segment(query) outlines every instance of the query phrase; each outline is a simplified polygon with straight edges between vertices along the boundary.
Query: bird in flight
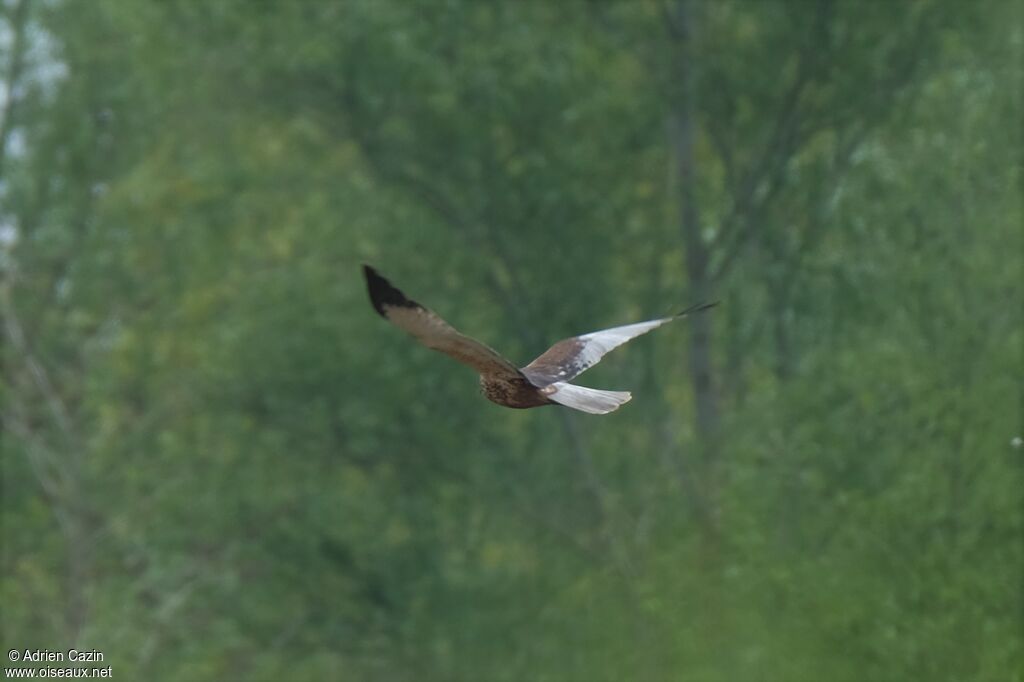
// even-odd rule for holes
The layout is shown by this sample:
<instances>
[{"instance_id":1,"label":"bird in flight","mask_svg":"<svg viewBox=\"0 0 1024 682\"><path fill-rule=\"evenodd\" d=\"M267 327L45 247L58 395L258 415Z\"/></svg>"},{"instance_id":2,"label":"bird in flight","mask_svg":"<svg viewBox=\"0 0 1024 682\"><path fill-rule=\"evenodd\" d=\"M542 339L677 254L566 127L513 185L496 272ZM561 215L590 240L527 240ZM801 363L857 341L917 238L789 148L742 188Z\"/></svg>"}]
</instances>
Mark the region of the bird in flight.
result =
<instances>
[{"instance_id":1,"label":"bird in flight","mask_svg":"<svg viewBox=\"0 0 1024 682\"><path fill-rule=\"evenodd\" d=\"M528 408L557 404L592 414L604 414L614 411L632 398L629 392L590 389L569 383L572 379L599 362L606 353L634 338L681 317L712 307L717 303L695 305L673 316L603 330L568 338L558 342L525 367L518 368L490 347L459 332L435 313L407 297L371 267L364 264L363 269L372 305L380 315L430 348L447 355L479 372L482 394L491 401L510 408Z\"/></svg>"}]
</instances>

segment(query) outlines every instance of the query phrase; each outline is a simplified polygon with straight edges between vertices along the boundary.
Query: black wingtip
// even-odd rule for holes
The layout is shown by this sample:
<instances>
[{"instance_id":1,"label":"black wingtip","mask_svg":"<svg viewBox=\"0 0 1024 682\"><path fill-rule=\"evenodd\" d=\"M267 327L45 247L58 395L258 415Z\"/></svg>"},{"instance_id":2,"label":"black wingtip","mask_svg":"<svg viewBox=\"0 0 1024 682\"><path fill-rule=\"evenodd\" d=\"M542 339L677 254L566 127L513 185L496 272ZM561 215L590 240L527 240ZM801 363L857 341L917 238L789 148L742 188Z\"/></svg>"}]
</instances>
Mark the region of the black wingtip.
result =
<instances>
[{"instance_id":1,"label":"black wingtip","mask_svg":"<svg viewBox=\"0 0 1024 682\"><path fill-rule=\"evenodd\" d=\"M681 317L689 314L703 311L719 305L719 301L713 301L715 302L697 304L681 311L675 315L677 317Z\"/></svg>"},{"instance_id":2,"label":"black wingtip","mask_svg":"<svg viewBox=\"0 0 1024 682\"><path fill-rule=\"evenodd\" d=\"M422 307L415 302L407 298L400 290L396 288L373 268L363 263L362 267L372 305L381 317L386 317L385 307Z\"/></svg>"}]
</instances>

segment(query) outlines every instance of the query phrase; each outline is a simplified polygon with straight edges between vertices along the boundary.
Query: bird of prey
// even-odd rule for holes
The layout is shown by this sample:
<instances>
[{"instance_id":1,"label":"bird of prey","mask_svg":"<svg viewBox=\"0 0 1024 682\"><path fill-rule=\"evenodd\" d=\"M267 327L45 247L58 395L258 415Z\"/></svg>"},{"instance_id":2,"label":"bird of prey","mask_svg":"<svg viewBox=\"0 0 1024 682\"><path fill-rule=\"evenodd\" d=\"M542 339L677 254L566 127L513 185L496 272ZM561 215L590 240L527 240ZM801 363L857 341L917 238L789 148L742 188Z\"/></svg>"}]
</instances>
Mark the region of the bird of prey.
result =
<instances>
[{"instance_id":1,"label":"bird of prey","mask_svg":"<svg viewBox=\"0 0 1024 682\"><path fill-rule=\"evenodd\" d=\"M683 316L712 307L716 303L696 305L673 316L607 329L565 339L555 344L525 367L518 368L490 347L459 332L435 313L407 297L371 267L364 264L363 269L372 305L380 315L430 348L445 354L475 369L480 375L480 387L484 396L497 404L512 408L528 408L556 404L593 414L604 414L614 411L632 398L629 392L598 390L579 386L569 383L572 379L599 362L605 354L632 339Z\"/></svg>"}]
</instances>

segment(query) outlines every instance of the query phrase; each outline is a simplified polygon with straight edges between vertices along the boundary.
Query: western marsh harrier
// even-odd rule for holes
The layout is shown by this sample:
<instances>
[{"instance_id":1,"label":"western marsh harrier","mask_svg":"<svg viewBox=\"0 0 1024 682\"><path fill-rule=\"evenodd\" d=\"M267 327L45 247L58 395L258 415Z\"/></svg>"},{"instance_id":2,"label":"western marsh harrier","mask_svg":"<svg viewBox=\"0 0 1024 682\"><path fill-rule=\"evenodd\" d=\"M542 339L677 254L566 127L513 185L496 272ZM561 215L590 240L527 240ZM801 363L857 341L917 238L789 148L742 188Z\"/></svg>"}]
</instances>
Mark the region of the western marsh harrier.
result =
<instances>
[{"instance_id":1,"label":"western marsh harrier","mask_svg":"<svg viewBox=\"0 0 1024 682\"><path fill-rule=\"evenodd\" d=\"M604 330L565 339L558 342L525 367L519 368L486 345L457 331L434 312L409 299L370 266L364 265L363 270L372 304L380 315L430 348L446 354L479 372L481 389L485 397L500 405L513 408L528 408L557 404L592 414L605 414L615 410L631 398L630 392L596 390L567 383L600 361L606 353L634 338L688 314L710 308L715 303L693 306L673 316Z\"/></svg>"}]
</instances>

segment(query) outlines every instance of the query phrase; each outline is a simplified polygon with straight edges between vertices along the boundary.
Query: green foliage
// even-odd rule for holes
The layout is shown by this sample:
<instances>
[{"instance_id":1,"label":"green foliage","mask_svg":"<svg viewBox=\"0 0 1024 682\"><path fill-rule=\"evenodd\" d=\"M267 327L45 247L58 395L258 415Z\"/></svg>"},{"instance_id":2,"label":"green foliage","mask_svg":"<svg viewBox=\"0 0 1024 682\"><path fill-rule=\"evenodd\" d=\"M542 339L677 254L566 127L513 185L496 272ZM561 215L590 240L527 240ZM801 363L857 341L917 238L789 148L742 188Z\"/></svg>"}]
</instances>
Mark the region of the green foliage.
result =
<instances>
[{"instance_id":1,"label":"green foliage","mask_svg":"<svg viewBox=\"0 0 1024 682\"><path fill-rule=\"evenodd\" d=\"M119 679L407 679L984 680L1021 678L1022 461L1021 350L1024 346L1020 116L1024 30L1019 3L698 2L690 64L680 64L669 3L649 2L479 3L160 1L28 2L28 54L5 126L0 224L17 226L17 244L0 246L3 331L2 640L10 648L99 648ZM665 313L689 301L669 120L681 67L695 71L697 189L719 295L712 355L723 407L716 475L703 476L685 348L686 324L643 338L590 371L583 384L635 391L631 404L600 420L549 410L505 411L479 398L473 373L416 345L382 322L367 303L358 264L369 261L464 331L523 363L563 336Z\"/></svg>"}]
</instances>

